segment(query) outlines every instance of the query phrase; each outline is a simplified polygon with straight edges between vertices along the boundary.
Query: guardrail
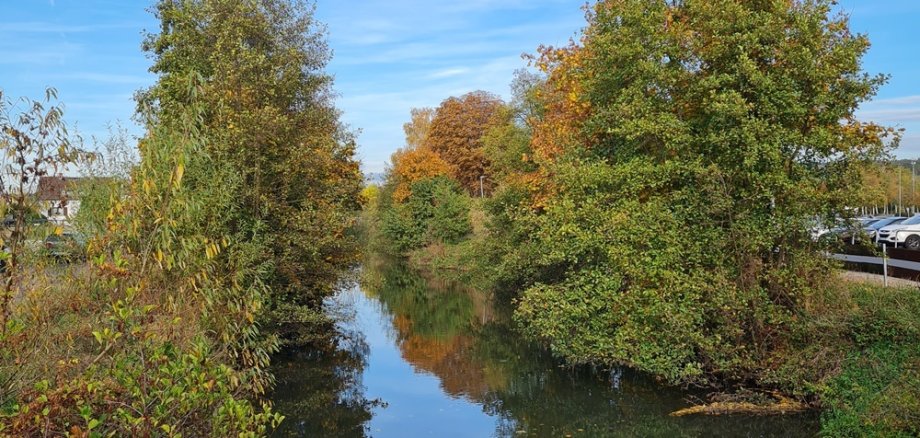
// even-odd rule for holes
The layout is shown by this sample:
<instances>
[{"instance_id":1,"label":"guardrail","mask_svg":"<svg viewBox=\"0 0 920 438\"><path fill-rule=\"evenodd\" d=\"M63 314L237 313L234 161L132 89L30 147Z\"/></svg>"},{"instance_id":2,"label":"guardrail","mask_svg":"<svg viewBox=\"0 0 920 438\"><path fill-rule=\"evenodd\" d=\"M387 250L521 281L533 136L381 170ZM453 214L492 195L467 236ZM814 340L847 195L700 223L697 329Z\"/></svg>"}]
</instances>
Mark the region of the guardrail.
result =
<instances>
[{"instance_id":1,"label":"guardrail","mask_svg":"<svg viewBox=\"0 0 920 438\"><path fill-rule=\"evenodd\" d=\"M915 281L920 275L920 262L889 257L887 245L882 245L882 257L844 254L830 254L828 257L848 263L874 265L883 267L884 285L888 287L889 267L913 272Z\"/></svg>"}]
</instances>

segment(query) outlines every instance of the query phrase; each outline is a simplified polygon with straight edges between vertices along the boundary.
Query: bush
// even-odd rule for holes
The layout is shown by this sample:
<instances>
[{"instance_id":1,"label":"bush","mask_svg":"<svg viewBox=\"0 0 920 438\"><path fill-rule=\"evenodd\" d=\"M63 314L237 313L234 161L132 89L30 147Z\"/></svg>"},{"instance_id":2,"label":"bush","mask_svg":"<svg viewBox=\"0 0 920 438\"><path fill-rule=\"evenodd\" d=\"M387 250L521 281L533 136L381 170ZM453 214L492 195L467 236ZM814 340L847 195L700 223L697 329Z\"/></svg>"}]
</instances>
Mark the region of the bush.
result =
<instances>
[{"instance_id":1,"label":"bush","mask_svg":"<svg viewBox=\"0 0 920 438\"><path fill-rule=\"evenodd\" d=\"M920 432L920 345L920 296L915 289L887 289L879 287L846 285L829 289L812 308L802 325L804 334L790 354L795 367L810 371L810 376L789 376L790 385L810 385L820 397L825 410L822 417L823 431L827 436L917 436Z\"/></svg>"},{"instance_id":2,"label":"bush","mask_svg":"<svg viewBox=\"0 0 920 438\"><path fill-rule=\"evenodd\" d=\"M450 184L440 183L433 188L431 195L433 206L433 212L429 226L431 239L450 244L455 244L471 233L472 227L469 214L470 210L468 197L459 191L459 186Z\"/></svg>"},{"instance_id":3,"label":"bush","mask_svg":"<svg viewBox=\"0 0 920 438\"><path fill-rule=\"evenodd\" d=\"M472 227L469 215L470 209L469 200L457 183L445 176L440 176L417 181L411 185L411 193L404 203L394 203L390 200L380 201L381 232L400 254L437 242L455 244L471 233ZM390 192L384 191L381 196L385 196Z\"/></svg>"},{"instance_id":4,"label":"bush","mask_svg":"<svg viewBox=\"0 0 920 438\"><path fill-rule=\"evenodd\" d=\"M255 237L231 232L229 212L243 184L232 168L203 149L199 126L203 108L191 102L169 122L151 124L124 197L111 197L102 232L89 245L88 262L56 278L54 272L35 264L36 279L13 278L27 299L15 309L16 339L0 338L4 352L0 357L0 379L7 369L29 368L8 385L16 390L5 401L0 431L19 436L79 434L87 432L89 436L125 435L260 436L281 419L269 406L250 401L264 394L273 381L268 369L269 355L278 350L277 338L263 332L257 320L268 301L264 267L259 261L265 244ZM42 337L52 335L63 345L49 345ZM57 293L41 295L46 287ZM191 86L192 97L199 89Z\"/></svg>"}]
</instances>

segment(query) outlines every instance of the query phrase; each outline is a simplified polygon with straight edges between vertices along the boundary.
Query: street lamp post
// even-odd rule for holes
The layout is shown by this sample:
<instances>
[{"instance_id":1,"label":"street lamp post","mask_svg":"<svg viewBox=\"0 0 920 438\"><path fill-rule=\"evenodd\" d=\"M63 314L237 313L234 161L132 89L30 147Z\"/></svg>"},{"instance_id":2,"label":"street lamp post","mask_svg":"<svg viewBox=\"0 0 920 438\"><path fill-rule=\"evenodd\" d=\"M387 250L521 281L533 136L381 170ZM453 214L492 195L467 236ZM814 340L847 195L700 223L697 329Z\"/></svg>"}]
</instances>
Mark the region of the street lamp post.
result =
<instances>
[{"instance_id":1,"label":"street lamp post","mask_svg":"<svg viewBox=\"0 0 920 438\"><path fill-rule=\"evenodd\" d=\"M913 209L916 210L915 191L915 177L916 173L915 171L916 159L911 162L912 175L911 173L911 189L910 191L911 195L910 202Z\"/></svg>"},{"instance_id":2,"label":"street lamp post","mask_svg":"<svg viewBox=\"0 0 920 438\"><path fill-rule=\"evenodd\" d=\"M484 198L484 181L485 175L481 175L479 179L480 181L480 190L481 198Z\"/></svg>"},{"instance_id":3,"label":"street lamp post","mask_svg":"<svg viewBox=\"0 0 920 438\"><path fill-rule=\"evenodd\" d=\"M902 210L902 184L901 177L902 173L901 168L902 167L898 166L898 209L897 214L901 214Z\"/></svg>"}]
</instances>

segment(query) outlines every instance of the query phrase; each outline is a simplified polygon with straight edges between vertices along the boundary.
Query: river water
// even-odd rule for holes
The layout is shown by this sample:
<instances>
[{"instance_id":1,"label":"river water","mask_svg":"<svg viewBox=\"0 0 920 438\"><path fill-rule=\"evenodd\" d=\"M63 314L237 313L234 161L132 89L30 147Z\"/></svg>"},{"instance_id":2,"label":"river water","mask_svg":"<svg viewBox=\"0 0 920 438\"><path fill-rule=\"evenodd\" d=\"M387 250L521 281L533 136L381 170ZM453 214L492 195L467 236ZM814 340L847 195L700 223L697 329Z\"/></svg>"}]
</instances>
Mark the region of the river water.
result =
<instances>
[{"instance_id":1,"label":"river water","mask_svg":"<svg viewBox=\"0 0 920 438\"><path fill-rule=\"evenodd\" d=\"M411 437L580 437L606 436L615 437L813 437L820 427L814 414L775 417L733 416L674 418L667 413L690 405L698 394L663 386L647 376L621 369L608 370L565 367L542 348L523 339L514 329L507 310L499 307L487 295L427 279L398 261L382 259L366 264L360 285L344 290L328 303L329 311L336 315L340 337L337 347L326 351L288 352L275 357L275 373L279 382L272 396L276 409L287 417L274 436Z\"/></svg>"}]
</instances>

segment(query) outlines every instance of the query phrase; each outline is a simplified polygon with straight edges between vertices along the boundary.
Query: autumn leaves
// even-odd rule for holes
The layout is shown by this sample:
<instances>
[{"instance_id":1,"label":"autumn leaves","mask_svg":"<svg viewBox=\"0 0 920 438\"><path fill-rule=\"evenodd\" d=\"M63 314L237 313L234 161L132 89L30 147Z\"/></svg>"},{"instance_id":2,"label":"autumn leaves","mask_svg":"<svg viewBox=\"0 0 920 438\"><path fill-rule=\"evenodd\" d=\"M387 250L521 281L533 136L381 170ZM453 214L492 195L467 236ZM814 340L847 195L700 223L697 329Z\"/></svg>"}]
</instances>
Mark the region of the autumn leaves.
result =
<instances>
[{"instance_id":1,"label":"autumn leaves","mask_svg":"<svg viewBox=\"0 0 920 438\"><path fill-rule=\"evenodd\" d=\"M488 175L490 163L484 152L483 136L496 122L495 118L503 104L498 97L481 91L446 99L435 111L427 108L412 110L412 120L404 126L407 138L407 146L393 154L391 174L396 183L394 199L400 202L408 197L411 184L424 179L442 175L448 175L470 194L479 193L481 177ZM492 181L487 177L488 183L491 188Z\"/></svg>"}]
</instances>

